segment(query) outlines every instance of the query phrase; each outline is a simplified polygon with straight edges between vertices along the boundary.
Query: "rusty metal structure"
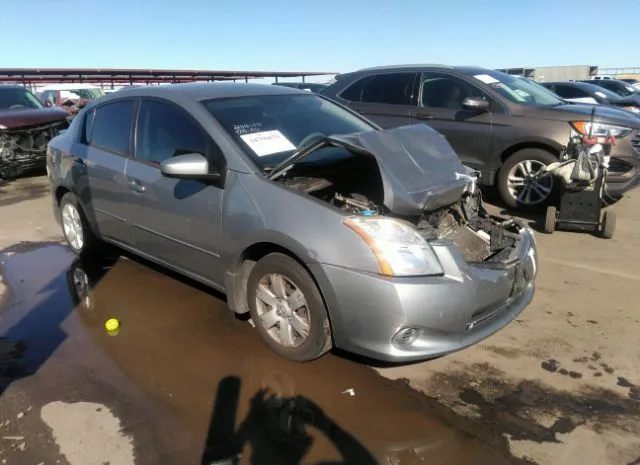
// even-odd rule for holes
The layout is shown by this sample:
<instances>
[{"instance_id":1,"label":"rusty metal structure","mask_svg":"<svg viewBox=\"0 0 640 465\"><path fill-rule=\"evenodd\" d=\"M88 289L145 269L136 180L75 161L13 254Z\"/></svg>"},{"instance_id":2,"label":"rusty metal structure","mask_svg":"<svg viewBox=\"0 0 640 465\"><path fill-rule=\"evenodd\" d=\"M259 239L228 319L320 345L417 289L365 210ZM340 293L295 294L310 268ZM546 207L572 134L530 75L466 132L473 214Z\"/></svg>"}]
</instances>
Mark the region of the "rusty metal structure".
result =
<instances>
[{"instance_id":1,"label":"rusty metal structure","mask_svg":"<svg viewBox=\"0 0 640 465\"><path fill-rule=\"evenodd\" d=\"M53 83L78 83L95 84L104 87L113 87L117 85L154 84L188 82L200 81L204 82L221 81L243 81L248 82L249 79L272 78L277 82L279 78L301 78L304 82L306 77L337 74L332 72L286 71L240 71L218 70L179 70L157 69L111 69L89 68L85 69L77 68L0 68L0 83L14 83L21 84L32 90L37 86Z\"/></svg>"}]
</instances>

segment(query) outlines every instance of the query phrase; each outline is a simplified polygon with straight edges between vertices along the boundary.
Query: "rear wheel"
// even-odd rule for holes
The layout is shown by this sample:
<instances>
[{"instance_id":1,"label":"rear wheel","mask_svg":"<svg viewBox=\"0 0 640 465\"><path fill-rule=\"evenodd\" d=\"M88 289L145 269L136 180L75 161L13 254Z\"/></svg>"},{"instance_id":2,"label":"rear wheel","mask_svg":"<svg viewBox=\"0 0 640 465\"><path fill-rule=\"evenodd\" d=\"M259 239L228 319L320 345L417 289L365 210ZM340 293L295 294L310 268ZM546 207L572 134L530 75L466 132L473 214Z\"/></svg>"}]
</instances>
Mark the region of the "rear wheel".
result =
<instances>
[{"instance_id":1,"label":"rear wheel","mask_svg":"<svg viewBox=\"0 0 640 465\"><path fill-rule=\"evenodd\" d=\"M546 150L531 148L517 151L506 159L497 176L497 188L504 203L510 208L524 210L538 210L547 205L554 195L554 178L549 172L541 177L537 177L550 164L558 161L557 157Z\"/></svg>"},{"instance_id":2,"label":"rear wheel","mask_svg":"<svg viewBox=\"0 0 640 465\"><path fill-rule=\"evenodd\" d=\"M68 245L76 255L81 256L91 255L99 250L100 246L100 241L93 233L87 221L81 206L76 196L69 192L64 194L60 202L60 222L62 226L64 236Z\"/></svg>"},{"instance_id":3,"label":"rear wheel","mask_svg":"<svg viewBox=\"0 0 640 465\"><path fill-rule=\"evenodd\" d=\"M310 275L298 262L284 254L272 253L260 259L252 270L248 280L248 300L251 316L259 333L266 344L280 356L296 361L309 361L320 357L330 350L332 343L330 326L325 305L318 289Z\"/></svg>"}]
</instances>

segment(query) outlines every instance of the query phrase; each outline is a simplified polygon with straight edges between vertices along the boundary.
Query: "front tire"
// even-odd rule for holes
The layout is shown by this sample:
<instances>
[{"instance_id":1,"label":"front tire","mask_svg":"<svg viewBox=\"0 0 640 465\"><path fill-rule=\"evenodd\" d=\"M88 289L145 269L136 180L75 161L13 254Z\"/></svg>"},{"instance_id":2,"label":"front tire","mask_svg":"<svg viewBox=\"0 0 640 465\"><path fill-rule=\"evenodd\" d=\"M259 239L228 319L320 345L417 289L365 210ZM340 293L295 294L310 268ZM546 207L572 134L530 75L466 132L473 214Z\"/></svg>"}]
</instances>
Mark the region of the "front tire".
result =
<instances>
[{"instance_id":1,"label":"front tire","mask_svg":"<svg viewBox=\"0 0 640 465\"><path fill-rule=\"evenodd\" d=\"M286 255L279 253L271 253L258 261L249 275L247 297L251 315L257 329L264 342L275 352L282 357L295 361L304 362L319 358L331 349L332 345L331 331L327 312L321 295L315 283L309 274L298 262Z\"/></svg>"},{"instance_id":2,"label":"front tire","mask_svg":"<svg viewBox=\"0 0 640 465\"><path fill-rule=\"evenodd\" d=\"M553 174L548 174L536 181L531 177L550 164L558 161L557 157L545 150L530 148L520 150L509 156L502 166L497 177L497 189L503 201L508 207L513 209L534 211L545 207L553 198L555 194Z\"/></svg>"},{"instance_id":3,"label":"front tire","mask_svg":"<svg viewBox=\"0 0 640 465\"><path fill-rule=\"evenodd\" d=\"M69 192L63 195L59 205L60 217L60 221L63 230L63 234L68 245L77 256L87 256L98 252L100 245L100 241L94 234L88 222L77 197L73 194Z\"/></svg>"}]
</instances>

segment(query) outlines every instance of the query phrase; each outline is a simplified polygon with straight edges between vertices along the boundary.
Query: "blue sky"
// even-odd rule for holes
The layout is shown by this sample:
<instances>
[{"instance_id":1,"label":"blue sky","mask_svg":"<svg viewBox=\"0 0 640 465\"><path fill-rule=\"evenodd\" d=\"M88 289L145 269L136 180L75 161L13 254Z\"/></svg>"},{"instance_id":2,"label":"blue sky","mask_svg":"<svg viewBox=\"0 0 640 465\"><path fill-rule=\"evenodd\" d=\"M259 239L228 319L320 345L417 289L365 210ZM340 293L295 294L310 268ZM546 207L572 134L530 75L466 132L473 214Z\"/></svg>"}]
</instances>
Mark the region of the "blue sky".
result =
<instances>
[{"instance_id":1,"label":"blue sky","mask_svg":"<svg viewBox=\"0 0 640 465\"><path fill-rule=\"evenodd\" d=\"M592 64L604 67L640 66L640 0L398 0L318 0L314 1L254 0L0 0L0 67L85 67L259 70L310 70L342 72L368 66L407 63L472 64L494 68L499 67Z\"/></svg>"}]
</instances>

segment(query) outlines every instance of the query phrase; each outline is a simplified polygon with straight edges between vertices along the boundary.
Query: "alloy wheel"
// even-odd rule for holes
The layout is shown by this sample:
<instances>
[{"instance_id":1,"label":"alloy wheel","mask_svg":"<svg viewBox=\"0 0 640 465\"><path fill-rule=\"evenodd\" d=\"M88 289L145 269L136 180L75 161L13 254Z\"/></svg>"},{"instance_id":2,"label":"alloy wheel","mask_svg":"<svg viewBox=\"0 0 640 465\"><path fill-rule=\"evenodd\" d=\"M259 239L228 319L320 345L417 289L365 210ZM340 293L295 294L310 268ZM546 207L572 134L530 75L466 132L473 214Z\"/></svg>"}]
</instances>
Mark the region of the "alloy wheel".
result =
<instances>
[{"instance_id":1,"label":"alloy wheel","mask_svg":"<svg viewBox=\"0 0 640 465\"><path fill-rule=\"evenodd\" d=\"M77 251L81 250L84 244L84 232L80 215L76 207L70 203L66 203L62 209L62 223L65 236L70 245Z\"/></svg>"},{"instance_id":2,"label":"alloy wheel","mask_svg":"<svg viewBox=\"0 0 640 465\"><path fill-rule=\"evenodd\" d=\"M508 188L511 195L516 199L519 204L531 206L540 204L547 200L551 194L553 189L553 177L550 172L540 176L544 171L546 167L545 163L535 160L523 160L512 167L508 174Z\"/></svg>"}]
</instances>

